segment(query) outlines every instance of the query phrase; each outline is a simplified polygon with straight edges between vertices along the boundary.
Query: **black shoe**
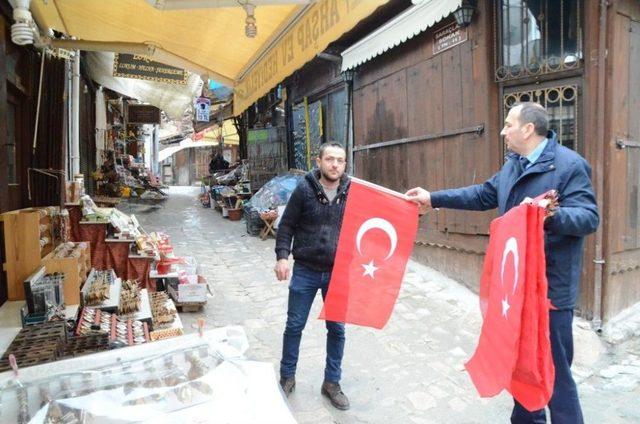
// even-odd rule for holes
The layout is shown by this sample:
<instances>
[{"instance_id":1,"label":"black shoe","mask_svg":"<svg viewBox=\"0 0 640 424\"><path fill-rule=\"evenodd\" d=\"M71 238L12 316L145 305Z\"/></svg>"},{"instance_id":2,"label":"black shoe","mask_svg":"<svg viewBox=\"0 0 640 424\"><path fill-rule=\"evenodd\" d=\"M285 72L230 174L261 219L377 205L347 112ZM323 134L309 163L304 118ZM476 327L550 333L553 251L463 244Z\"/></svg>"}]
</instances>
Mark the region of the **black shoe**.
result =
<instances>
[{"instance_id":1,"label":"black shoe","mask_svg":"<svg viewBox=\"0 0 640 424\"><path fill-rule=\"evenodd\" d=\"M295 381L295 377L284 377L280 379L280 385L285 395L288 397L295 389L296 382Z\"/></svg>"},{"instance_id":2,"label":"black shoe","mask_svg":"<svg viewBox=\"0 0 640 424\"><path fill-rule=\"evenodd\" d=\"M321 394L328 397L332 405L336 408L342 410L347 410L351 407L348 399L346 395L342 391L340 385L337 383L331 383L326 381L322 383Z\"/></svg>"}]
</instances>

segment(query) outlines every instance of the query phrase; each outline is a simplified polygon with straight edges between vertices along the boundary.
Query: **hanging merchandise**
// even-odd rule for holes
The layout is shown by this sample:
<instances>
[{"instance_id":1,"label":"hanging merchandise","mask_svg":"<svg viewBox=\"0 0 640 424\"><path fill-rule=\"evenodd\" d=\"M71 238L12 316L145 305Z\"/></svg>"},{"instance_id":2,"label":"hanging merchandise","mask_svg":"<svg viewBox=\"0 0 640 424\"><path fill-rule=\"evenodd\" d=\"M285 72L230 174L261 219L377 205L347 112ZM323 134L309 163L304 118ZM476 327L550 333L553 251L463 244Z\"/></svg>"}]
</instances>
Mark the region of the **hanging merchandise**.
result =
<instances>
[{"instance_id":1,"label":"hanging merchandise","mask_svg":"<svg viewBox=\"0 0 640 424\"><path fill-rule=\"evenodd\" d=\"M211 102L209 98L203 97L199 97L195 102L196 122L210 122L210 112Z\"/></svg>"}]
</instances>

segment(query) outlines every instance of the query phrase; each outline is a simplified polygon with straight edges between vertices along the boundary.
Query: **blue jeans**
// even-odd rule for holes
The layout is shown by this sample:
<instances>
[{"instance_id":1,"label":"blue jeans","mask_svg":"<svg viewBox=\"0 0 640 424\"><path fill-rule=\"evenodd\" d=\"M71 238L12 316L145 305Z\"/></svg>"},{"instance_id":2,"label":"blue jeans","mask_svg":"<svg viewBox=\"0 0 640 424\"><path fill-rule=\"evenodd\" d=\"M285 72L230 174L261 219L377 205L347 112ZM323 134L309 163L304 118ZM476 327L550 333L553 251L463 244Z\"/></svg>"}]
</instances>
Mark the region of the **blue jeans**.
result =
<instances>
[{"instance_id":1,"label":"blue jeans","mask_svg":"<svg viewBox=\"0 0 640 424\"><path fill-rule=\"evenodd\" d=\"M555 368L555 379L553 393L548 405L551 417L551 422L555 424L583 424L583 418L578 396L576 385L573 379L570 368L573 360L573 337L572 330L573 310L550 310L550 338L553 360ZM531 412L527 411L524 407L514 400L515 405L511 417L511 422L520 424L529 423L546 423L545 409Z\"/></svg>"},{"instance_id":2,"label":"blue jeans","mask_svg":"<svg viewBox=\"0 0 640 424\"><path fill-rule=\"evenodd\" d=\"M320 272L295 263L289 288L287 319L283 340L283 350L280 371L281 377L286 378L295 376L302 333L307 321L310 309L318 290L321 290L323 301L326 296L332 272ZM343 323L326 321L327 335L326 347L327 353L325 371L325 381L339 383L341 376L341 364L343 356L345 341L345 329Z\"/></svg>"}]
</instances>

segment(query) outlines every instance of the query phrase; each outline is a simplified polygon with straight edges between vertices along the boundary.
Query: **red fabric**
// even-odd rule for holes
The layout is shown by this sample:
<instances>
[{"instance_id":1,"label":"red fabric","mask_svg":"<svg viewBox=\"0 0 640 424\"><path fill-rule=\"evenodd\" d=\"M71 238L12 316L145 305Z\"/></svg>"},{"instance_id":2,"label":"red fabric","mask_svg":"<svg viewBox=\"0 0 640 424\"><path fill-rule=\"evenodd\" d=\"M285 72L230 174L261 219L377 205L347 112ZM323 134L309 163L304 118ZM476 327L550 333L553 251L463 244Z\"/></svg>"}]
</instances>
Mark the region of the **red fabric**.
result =
<instances>
[{"instance_id":1,"label":"red fabric","mask_svg":"<svg viewBox=\"0 0 640 424\"><path fill-rule=\"evenodd\" d=\"M67 206L66 208L69 214L70 227L71 239L70 241L77 242L86 241L81 239L80 230L80 225L79 223L82 219L82 210L80 206L74 206Z\"/></svg>"},{"instance_id":2,"label":"red fabric","mask_svg":"<svg viewBox=\"0 0 640 424\"><path fill-rule=\"evenodd\" d=\"M480 291L480 302L484 320L478 345L473 356L466 365L472 380L481 396L486 397L493 396L506 389L526 408L531 411L545 407L553 393L554 372L549 339L549 302L547 298L547 286L543 231L544 209L533 205L522 205L512 209L503 216L492 221L490 228L490 240L485 259Z\"/></svg>"},{"instance_id":3,"label":"red fabric","mask_svg":"<svg viewBox=\"0 0 640 424\"><path fill-rule=\"evenodd\" d=\"M80 240L90 242L92 267L98 270L103 270L108 269L107 263L108 261L108 253L106 244L107 224L85 224L79 224Z\"/></svg>"},{"instance_id":4,"label":"red fabric","mask_svg":"<svg viewBox=\"0 0 640 424\"><path fill-rule=\"evenodd\" d=\"M149 258L129 258L128 261L127 275L126 279L137 280L138 284L141 288L146 288L150 291L156 291L155 281L149 279L149 274L151 267L151 263L153 260ZM153 281L153 284L150 283Z\"/></svg>"},{"instance_id":5,"label":"red fabric","mask_svg":"<svg viewBox=\"0 0 640 424\"><path fill-rule=\"evenodd\" d=\"M117 277L125 279L127 278L128 262L130 243L118 242L106 242L107 254L107 261L106 266L113 269Z\"/></svg>"},{"instance_id":6,"label":"red fabric","mask_svg":"<svg viewBox=\"0 0 640 424\"><path fill-rule=\"evenodd\" d=\"M331 321L351 323L380 329L386 324L392 312L400 287L407 262L411 253L418 226L418 214L417 205L380 189L352 180L345 209L344 217L338 242L336 257L328 292L320 318Z\"/></svg>"}]
</instances>

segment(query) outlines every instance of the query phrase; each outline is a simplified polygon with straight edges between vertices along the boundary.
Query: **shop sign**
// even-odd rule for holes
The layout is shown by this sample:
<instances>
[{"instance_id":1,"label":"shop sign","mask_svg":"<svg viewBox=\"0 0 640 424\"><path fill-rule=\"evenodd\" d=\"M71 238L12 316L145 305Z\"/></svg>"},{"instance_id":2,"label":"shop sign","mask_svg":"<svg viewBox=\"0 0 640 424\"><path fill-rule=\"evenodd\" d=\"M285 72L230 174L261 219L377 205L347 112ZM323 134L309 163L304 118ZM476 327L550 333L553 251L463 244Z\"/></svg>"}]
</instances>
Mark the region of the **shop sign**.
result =
<instances>
[{"instance_id":1,"label":"shop sign","mask_svg":"<svg viewBox=\"0 0 640 424\"><path fill-rule=\"evenodd\" d=\"M129 105L127 109L128 117L127 122L130 124L160 124L160 109L154 106L150 105Z\"/></svg>"},{"instance_id":2,"label":"shop sign","mask_svg":"<svg viewBox=\"0 0 640 424\"><path fill-rule=\"evenodd\" d=\"M209 122L210 118L210 109L211 103L210 99L204 97L200 97L195 101L196 121L199 122Z\"/></svg>"},{"instance_id":3,"label":"shop sign","mask_svg":"<svg viewBox=\"0 0 640 424\"><path fill-rule=\"evenodd\" d=\"M433 37L433 53L434 55L460 44L468 39L467 29L459 26L454 22L443 27L435 31Z\"/></svg>"},{"instance_id":4,"label":"shop sign","mask_svg":"<svg viewBox=\"0 0 640 424\"><path fill-rule=\"evenodd\" d=\"M185 70L160 63L152 60L145 56L120 53L116 53L114 59L113 72L113 76L120 77L146 80L165 83L186 85L188 74Z\"/></svg>"},{"instance_id":5,"label":"shop sign","mask_svg":"<svg viewBox=\"0 0 640 424\"><path fill-rule=\"evenodd\" d=\"M241 77L234 88L234 114L238 115L280 82L286 77L301 67L343 34L354 27L360 21L371 14L380 6L388 2L388 0L319 0L313 3L299 20L267 51L251 66L246 74Z\"/></svg>"}]
</instances>

